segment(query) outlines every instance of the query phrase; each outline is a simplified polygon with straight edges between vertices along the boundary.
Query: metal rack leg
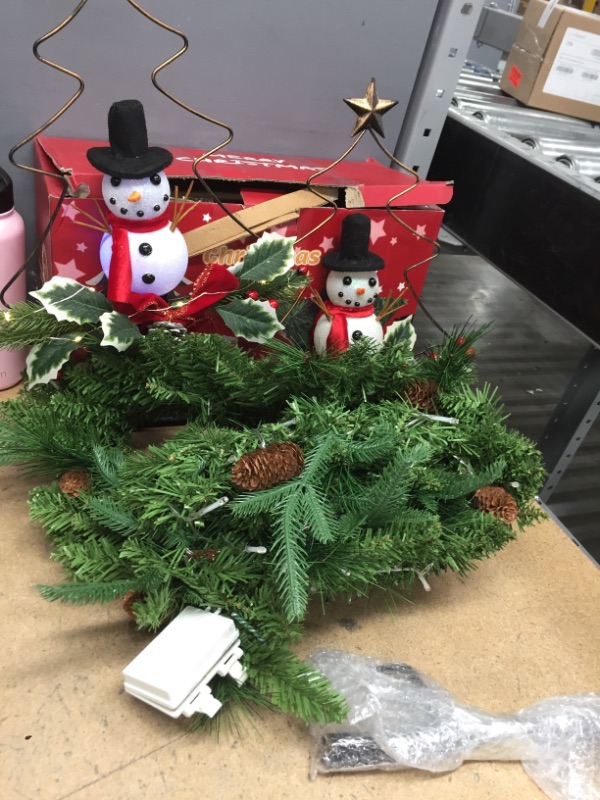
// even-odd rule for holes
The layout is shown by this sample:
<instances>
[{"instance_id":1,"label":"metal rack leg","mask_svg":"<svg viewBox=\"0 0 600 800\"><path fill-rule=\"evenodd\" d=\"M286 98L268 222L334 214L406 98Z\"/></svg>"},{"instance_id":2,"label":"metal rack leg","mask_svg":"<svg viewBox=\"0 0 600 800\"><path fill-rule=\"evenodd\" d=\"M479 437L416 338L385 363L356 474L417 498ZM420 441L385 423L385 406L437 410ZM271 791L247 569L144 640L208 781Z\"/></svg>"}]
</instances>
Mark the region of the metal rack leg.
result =
<instances>
[{"instance_id":1,"label":"metal rack leg","mask_svg":"<svg viewBox=\"0 0 600 800\"><path fill-rule=\"evenodd\" d=\"M584 357L576 369L562 397L537 444L541 452L550 475L540 494L540 499L546 503L600 412L600 349L591 345Z\"/></svg>"},{"instance_id":2,"label":"metal rack leg","mask_svg":"<svg viewBox=\"0 0 600 800\"><path fill-rule=\"evenodd\" d=\"M440 0L429 37L394 154L401 161L418 172L422 177L426 177L444 124L449 106L481 13L485 0Z\"/></svg>"}]
</instances>

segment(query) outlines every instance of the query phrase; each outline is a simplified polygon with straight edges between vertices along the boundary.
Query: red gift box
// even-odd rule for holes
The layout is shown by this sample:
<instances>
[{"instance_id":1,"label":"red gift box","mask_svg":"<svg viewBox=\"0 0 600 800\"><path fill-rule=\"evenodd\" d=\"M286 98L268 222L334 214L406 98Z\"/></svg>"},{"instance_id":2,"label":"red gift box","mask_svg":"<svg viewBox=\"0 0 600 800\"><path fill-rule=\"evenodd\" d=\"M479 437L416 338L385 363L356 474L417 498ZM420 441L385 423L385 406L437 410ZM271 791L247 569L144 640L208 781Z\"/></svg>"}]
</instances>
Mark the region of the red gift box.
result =
<instances>
[{"instance_id":1,"label":"red gift box","mask_svg":"<svg viewBox=\"0 0 600 800\"><path fill-rule=\"evenodd\" d=\"M383 296L397 296L406 290L405 270L418 262L426 261L410 272L410 284L421 293L434 245L399 224L386 209L386 204L415 181L412 176L383 166L374 160L342 162L312 183L315 189L335 198L340 210L320 227L331 215L331 207L306 207L324 203L305 189L306 179L329 165L325 161L309 158L225 152L220 152L199 163L199 173L231 211L247 215L245 224L255 230L256 226L288 236L306 237L296 247L296 265L308 267L317 291L323 288L326 274L320 263L324 253L338 247L342 217L358 209L371 217L371 249L383 258L387 266L380 274ZM36 165L42 170L67 174L70 190L40 254L40 276L42 283L57 274L95 287L104 281L98 252L102 233L84 226L92 223L87 214L99 220L104 209L101 191L102 174L90 165L86 157L87 148L106 142L39 136L35 142ZM176 292L186 295L203 268L212 263L230 266L238 262L253 239L234 223L210 196L205 196L197 180L190 198L197 203L180 225L191 254L185 279ZM453 194L451 183L423 181L392 202L395 214L419 234L436 240L444 214L439 205L447 203ZM36 175L36 209L38 234L44 230L61 194L62 182L55 177ZM204 151L173 146L174 160L166 171L172 186L178 185L181 198L193 176L192 164ZM408 291L402 317L416 311L416 300Z\"/></svg>"}]
</instances>

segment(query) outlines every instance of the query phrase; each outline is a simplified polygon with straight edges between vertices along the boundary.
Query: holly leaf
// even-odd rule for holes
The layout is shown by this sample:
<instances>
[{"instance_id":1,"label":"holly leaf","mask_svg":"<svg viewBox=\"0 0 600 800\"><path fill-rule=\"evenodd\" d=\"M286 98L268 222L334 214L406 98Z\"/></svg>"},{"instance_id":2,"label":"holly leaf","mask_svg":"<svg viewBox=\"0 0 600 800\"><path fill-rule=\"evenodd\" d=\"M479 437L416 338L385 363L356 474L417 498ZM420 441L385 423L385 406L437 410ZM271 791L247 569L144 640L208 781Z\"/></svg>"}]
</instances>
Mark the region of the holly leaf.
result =
<instances>
[{"instance_id":1,"label":"holly leaf","mask_svg":"<svg viewBox=\"0 0 600 800\"><path fill-rule=\"evenodd\" d=\"M407 342L412 350L413 349L417 338L417 334L412 322L412 316L407 317L396 321L389 325L386 330L384 336L384 344L393 345L403 342Z\"/></svg>"},{"instance_id":2,"label":"holly leaf","mask_svg":"<svg viewBox=\"0 0 600 800\"><path fill-rule=\"evenodd\" d=\"M104 336L101 342L101 346L112 346L119 351L125 351L132 343L143 336L137 326L126 316L115 311L103 313L99 319Z\"/></svg>"},{"instance_id":3,"label":"holly leaf","mask_svg":"<svg viewBox=\"0 0 600 800\"><path fill-rule=\"evenodd\" d=\"M284 329L283 325L278 321L276 311L267 301L257 301L250 299L236 299L225 305L216 308L217 312L234 335L245 339L251 342L263 343L274 336L277 332Z\"/></svg>"},{"instance_id":4,"label":"holly leaf","mask_svg":"<svg viewBox=\"0 0 600 800\"><path fill-rule=\"evenodd\" d=\"M266 282L271 281L287 272L294 266L295 258L293 247L295 239L291 237L284 237L276 233L264 233L258 241L249 246L237 276L241 282Z\"/></svg>"},{"instance_id":5,"label":"holly leaf","mask_svg":"<svg viewBox=\"0 0 600 800\"><path fill-rule=\"evenodd\" d=\"M70 338L60 338L56 337L47 342L34 345L31 349L26 360L26 369L30 388L38 384L46 384L57 377L61 368L69 359L71 353L81 347L79 343Z\"/></svg>"},{"instance_id":6,"label":"holly leaf","mask_svg":"<svg viewBox=\"0 0 600 800\"><path fill-rule=\"evenodd\" d=\"M31 293L45 308L47 312L53 315L60 321L70 321L82 324L97 323L104 312L112 311L112 306L102 294L71 279L55 275L51 280L45 283L40 290Z\"/></svg>"}]
</instances>

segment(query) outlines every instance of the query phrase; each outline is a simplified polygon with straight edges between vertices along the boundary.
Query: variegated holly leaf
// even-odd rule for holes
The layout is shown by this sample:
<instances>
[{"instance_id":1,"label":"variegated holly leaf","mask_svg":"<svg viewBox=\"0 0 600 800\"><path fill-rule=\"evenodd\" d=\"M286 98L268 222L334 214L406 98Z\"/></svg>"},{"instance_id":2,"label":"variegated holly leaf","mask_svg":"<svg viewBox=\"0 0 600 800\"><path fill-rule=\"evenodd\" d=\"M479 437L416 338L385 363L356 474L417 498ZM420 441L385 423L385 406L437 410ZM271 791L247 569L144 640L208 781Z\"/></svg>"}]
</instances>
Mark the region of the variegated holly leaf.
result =
<instances>
[{"instance_id":1,"label":"variegated holly leaf","mask_svg":"<svg viewBox=\"0 0 600 800\"><path fill-rule=\"evenodd\" d=\"M217 312L234 335L245 339L251 342L264 343L285 327L278 321L276 310L266 301L257 301L250 299L236 299L227 304L216 308Z\"/></svg>"},{"instance_id":2,"label":"variegated holly leaf","mask_svg":"<svg viewBox=\"0 0 600 800\"><path fill-rule=\"evenodd\" d=\"M400 320L391 323L387 328L384 335L384 342L387 344L398 344L406 341L413 350L417 337L416 331L412 323L412 315Z\"/></svg>"},{"instance_id":3,"label":"variegated holly leaf","mask_svg":"<svg viewBox=\"0 0 600 800\"><path fill-rule=\"evenodd\" d=\"M68 361L71 354L80 347L80 343L71 338L61 338L57 337L41 344L37 344L32 347L26 359L26 369L30 388L38 384L46 384L57 377L62 366Z\"/></svg>"},{"instance_id":4,"label":"variegated holly leaf","mask_svg":"<svg viewBox=\"0 0 600 800\"><path fill-rule=\"evenodd\" d=\"M100 342L101 346L113 346L119 351L125 351L132 343L143 336L137 326L126 316L115 311L103 313L100 317L101 328L104 334L102 341Z\"/></svg>"},{"instance_id":5,"label":"variegated holly leaf","mask_svg":"<svg viewBox=\"0 0 600 800\"><path fill-rule=\"evenodd\" d=\"M40 290L35 291L30 294L43 305L47 311L61 321L70 321L82 324L97 323L104 312L112 311L112 306L102 294L71 279L55 275L51 280L45 283Z\"/></svg>"},{"instance_id":6,"label":"variegated holly leaf","mask_svg":"<svg viewBox=\"0 0 600 800\"><path fill-rule=\"evenodd\" d=\"M287 272L294 266L295 260L293 245L296 240L292 237L284 237L276 233L264 233L258 241L249 246L237 276L241 282L266 282L271 281Z\"/></svg>"}]
</instances>

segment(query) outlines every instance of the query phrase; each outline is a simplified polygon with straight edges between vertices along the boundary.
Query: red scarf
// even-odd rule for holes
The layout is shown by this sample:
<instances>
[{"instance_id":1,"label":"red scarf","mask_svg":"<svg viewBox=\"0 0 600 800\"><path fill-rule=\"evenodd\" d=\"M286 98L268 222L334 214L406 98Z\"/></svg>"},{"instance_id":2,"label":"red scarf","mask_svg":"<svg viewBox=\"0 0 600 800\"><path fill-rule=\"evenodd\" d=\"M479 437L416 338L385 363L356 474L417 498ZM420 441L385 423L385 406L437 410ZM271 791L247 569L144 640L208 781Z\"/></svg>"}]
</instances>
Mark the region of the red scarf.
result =
<instances>
[{"instance_id":1,"label":"red scarf","mask_svg":"<svg viewBox=\"0 0 600 800\"><path fill-rule=\"evenodd\" d=\"M374 314L374 309L373 305L366 306L361 308L351 308L335 305L329 301L325 301L325 306L329 315L332 317L331 322L331 328L327 340L327 349L331 351L343 352L347 350L349 346L347 318L365 318Z\"/></svg>"},{"instance_id":2,"label":"red scarf","mask_svg":"<svg viewBox=\"0 0 600 800\"><path fill-rule=\"evenodd\" d=\"M129 241L129 232L140 233L154 232L164 227L167 223L167 209L163 214L153 220L139 220L125 219L111 214L112 250L109 272L107 291L107 297L111 302L127 303L130 299L132 275Z\"/></svg>"}]
</instances>

